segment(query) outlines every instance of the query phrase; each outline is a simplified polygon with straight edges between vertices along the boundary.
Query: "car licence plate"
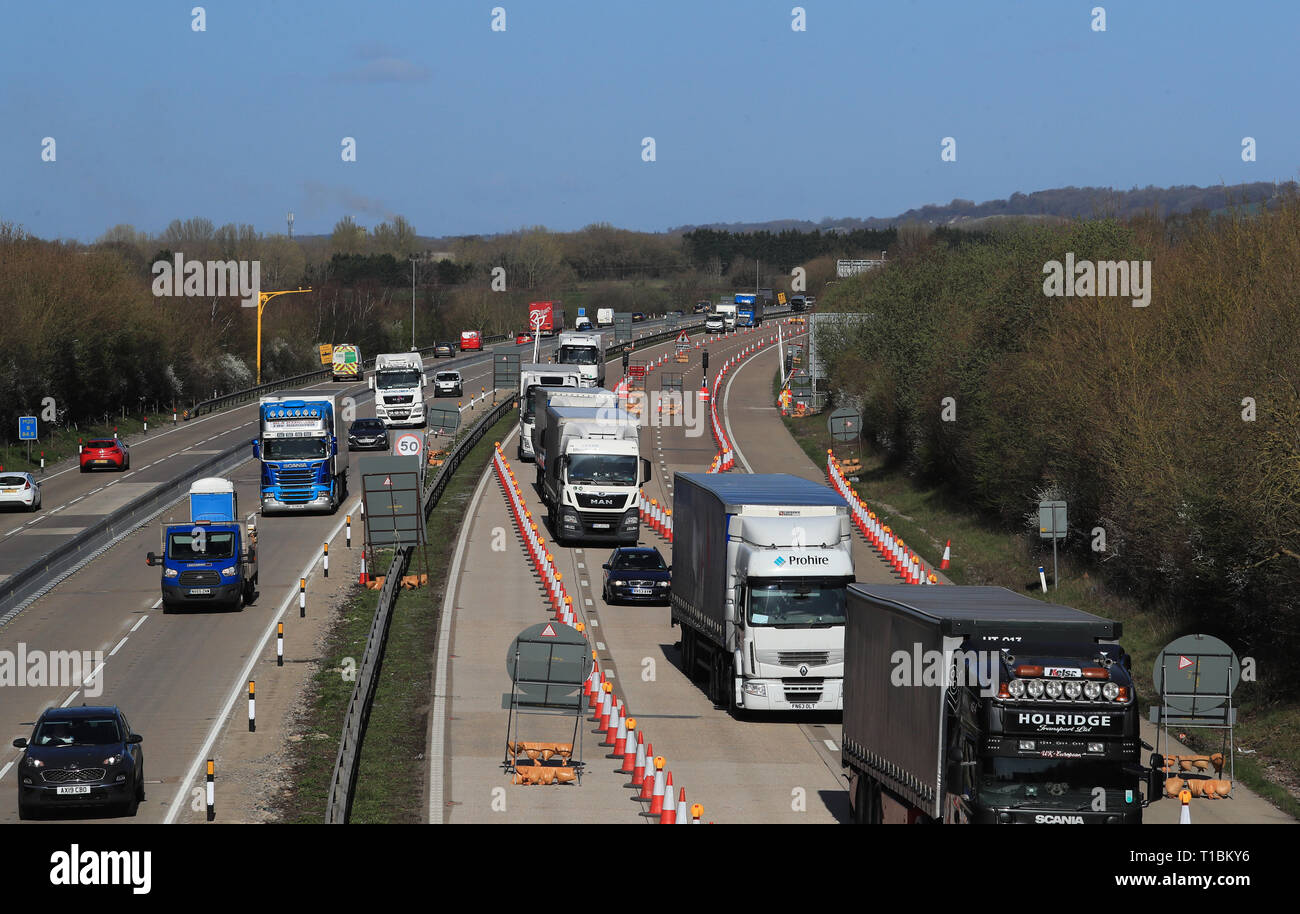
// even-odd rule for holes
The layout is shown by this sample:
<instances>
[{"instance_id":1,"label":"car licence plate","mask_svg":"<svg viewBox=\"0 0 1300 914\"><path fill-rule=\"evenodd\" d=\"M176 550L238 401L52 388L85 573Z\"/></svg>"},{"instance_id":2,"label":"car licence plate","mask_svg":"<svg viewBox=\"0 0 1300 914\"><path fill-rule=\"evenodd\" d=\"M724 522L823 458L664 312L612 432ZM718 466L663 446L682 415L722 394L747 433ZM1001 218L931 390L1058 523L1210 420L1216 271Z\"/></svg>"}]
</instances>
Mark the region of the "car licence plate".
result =
<instances>
[{"instance_id":1,"label":"car licence plate","mask_svg":"<svg viewBox=\"0 0 1300 914\"><path fill-rule=\"evenodd\" d=\"M86 795L90 793L91 788L85 785L76 785L72 786L59 786L56 791L58 795Z\"/></svg>"},{"instance_id":2,"label":"car licence plate","mask_svg":"<svg viewBox=\"0 0 1300 914\"><path fill-rule=\"evenodd\" d=\"M649 588L631 588L630 593L634 595L650 595L654 592Z\"/></svg>"},{"instance_id":3,"label":"car licence plate","mask_svg":"<svg viewBox=\"0 0 1300 914\"><path fill-rule=\"evenodd\" d=\"M210 588L198 588L196 589L190 589L189 592L190 595L210 595L212 591Z\"/></svg>"},{"instance_id":4,"label":"car licence plate","mask_svg":"<svg viewBox=\"0 0 1300 914\"><path fill-rule=\"evenodd\" d=\"M4 494L17 494L21 491L17 488L7 488L2 490Z\"/></svg>"}]
</instances>

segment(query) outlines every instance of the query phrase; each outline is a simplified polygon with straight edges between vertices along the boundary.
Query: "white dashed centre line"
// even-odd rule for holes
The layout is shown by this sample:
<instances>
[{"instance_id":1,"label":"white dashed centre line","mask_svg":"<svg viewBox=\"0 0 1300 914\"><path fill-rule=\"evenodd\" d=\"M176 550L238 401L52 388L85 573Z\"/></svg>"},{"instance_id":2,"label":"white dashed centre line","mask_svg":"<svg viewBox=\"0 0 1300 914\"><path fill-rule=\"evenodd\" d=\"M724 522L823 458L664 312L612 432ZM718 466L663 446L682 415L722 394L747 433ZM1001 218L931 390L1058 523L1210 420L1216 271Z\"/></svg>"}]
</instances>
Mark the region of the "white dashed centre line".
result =
<instances>
[{"instance_id":1,"label":"white dashed centre line","mask_svg":"<svg viewBox=\"0 0 1300 914\"><path fill-rule=\"evenodd\" d=\"M829 739L825 739L824 742L827 747L832 751L838 751L838 747L834 741Z\"/></svg>"},{"instance_id":2,"label":"white dashed centre line","mask_svg":"<svg viewBox=\"0 0 1300 914\"><path fill-rule=\"evenodd\" d=\"M597 641L596 646L598 651L602 651L606 650L606 646L603 642Z\"/></svg>"},{"instance_id":3,"label":"white dashed centre line","mask_svg":"<svg viewBox=\"0 0 1300 914\"><path fill-rule=\"evenodd\" d=\"M127 641L129 637L123 637L108 655L109 657L114 656Z\"/></svg>"},{"instance_id":4,"label":"white dashed centre line","mask_svg":"<svg viewBox=\"0 0 1300 914\"><path fill-rule=\"evenodd\" d=\"M60 707L68 707L75 699L80 693L80 689L72 693L61 705Z\"/></svg>"},{"instance_id":5,"label":"white dashed centre line","mask_svg":"<svg viewBox=\"0 0 1300 914\"><path fill-rule=\"evenodd\" d=\"M147 620L148 616L142 616L137 622L130 630L131 633L133 633Z\"/></svg>"}]
</instances>

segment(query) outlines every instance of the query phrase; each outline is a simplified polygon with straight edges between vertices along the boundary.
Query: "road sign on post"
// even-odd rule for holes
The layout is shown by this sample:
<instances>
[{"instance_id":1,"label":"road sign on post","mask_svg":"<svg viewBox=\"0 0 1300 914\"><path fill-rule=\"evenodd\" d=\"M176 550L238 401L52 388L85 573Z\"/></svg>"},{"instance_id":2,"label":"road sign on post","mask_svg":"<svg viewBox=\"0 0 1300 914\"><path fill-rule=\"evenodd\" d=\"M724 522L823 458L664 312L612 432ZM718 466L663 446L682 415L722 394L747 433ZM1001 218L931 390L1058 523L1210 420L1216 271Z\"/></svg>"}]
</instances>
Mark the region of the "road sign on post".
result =
<instances>
[{"instance_id":1,"label":"road sign on post","mask_svg":"<svg viewBox=\"0 0 1300 914\"><path fill-rule=\"evenodd\" d=\"M394 443L393 456L410 457L419 457L423 449L423 443L420 435L408 432L399 436Z\"/></svg>"},{"instance_id":2,"label":"road sign on post","mask_svg":"<svg viewBox=\"0 0 1300 914\"><path fill-rule=\"evenodd\" d=\"M37 417L33 416L25 416L19 418L19 440L36 440L38 436Z\"/></svg>"},{"instance_id":3,"label":"road sign on post","mask_svg":"<svg viewBox=\"0 0 1300 914\"><path fill-rule=\"evenodd\" d=\"M1063 501L1041 501L1039 505L1040 539L1051 539L1053 546L1053 590L1060 586L1057 577L1057 541L1065 538L1067 529L1067 503Z\"/></svg>"}]
</instances>

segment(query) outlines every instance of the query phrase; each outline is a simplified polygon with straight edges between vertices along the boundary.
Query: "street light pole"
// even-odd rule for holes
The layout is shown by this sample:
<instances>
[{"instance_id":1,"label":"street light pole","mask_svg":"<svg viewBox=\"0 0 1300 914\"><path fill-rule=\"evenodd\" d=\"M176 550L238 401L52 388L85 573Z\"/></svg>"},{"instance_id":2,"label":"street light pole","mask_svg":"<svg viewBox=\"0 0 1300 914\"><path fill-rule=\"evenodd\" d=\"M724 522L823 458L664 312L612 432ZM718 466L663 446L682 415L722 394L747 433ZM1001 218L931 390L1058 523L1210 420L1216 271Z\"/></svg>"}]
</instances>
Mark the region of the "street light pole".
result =
<instances>
[{"instance_id":1,"label":"street light pole","mask_svg":"<svg viewBox=\"0 0 1300 914\"><path fill-rule=\"evenodd\" d=\"M258 292L257 319L257 344L256 367L256 384L261 385L260 369L261 363L261 330L263 311L269 300L279 295L311 292L311 288L301 289L295 290L285 290L274 292Z\"/></svg>"},{"instance_id":2,"label":"street light pole","mask_svg":"<svg viewBox=\"0 0 1300 914\"><path fill-rule=\"evenodd\" d=\"M416 266L417 258L411 257L412 271L412 343L411 347L412 351L416 351L415 332L415 313L416 291Z\"/></svg>"}]
</instances>

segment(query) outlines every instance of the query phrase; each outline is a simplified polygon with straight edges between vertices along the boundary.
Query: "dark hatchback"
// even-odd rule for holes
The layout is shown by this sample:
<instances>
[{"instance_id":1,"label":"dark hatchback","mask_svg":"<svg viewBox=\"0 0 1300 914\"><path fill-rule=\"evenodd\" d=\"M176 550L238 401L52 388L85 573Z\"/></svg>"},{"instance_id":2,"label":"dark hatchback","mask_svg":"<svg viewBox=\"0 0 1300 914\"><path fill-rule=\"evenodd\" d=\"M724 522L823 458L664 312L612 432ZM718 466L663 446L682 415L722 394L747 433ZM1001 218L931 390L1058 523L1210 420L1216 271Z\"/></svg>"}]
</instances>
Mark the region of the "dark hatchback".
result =
<instances>
[{"instance_id":1,"label":"dark hatchback","mask_svg":"<svg viewBox=\"0 0 1300 914\"><path fill-rule=\"evenodd\" d=\"M444 357L453 359L456 355L456 344L449 341L441 341L436 344L434 351L434 358Z\"/></svg>"},{"instance_id":2,"label":"dark hatchback","mask_svg":"<svg viewBox=\"0 0 1300 914\"><path fill-rule=\"evenodd\" d=\"M614 550L607 561L602 566L605 572L603 598L608 605L623 601L669 604L671 585L671 566L666 564L656 547L621 547Z\"/></svg>"},{"instance_id":3,"label":"dark hatchback","mask_svg":"<svg viewBox=\"0 0 1300 914\"><path fill-rule=\"evenodd\" d=\"M387 430L382 421L376 418L362 418L354 421L349 429L348 442L348 450L367 449L389 449Z\"/></svg>"},{"instance_id":4,"label":"dark hatchback","mask_svg":"<svg viewBox=\"0 0 1300 914\"><path fill-rule=\"evenodd\" d=\"M19 819L29 818L39 810L75 806L115 805L126 815L134 815L140 801L144 799L144 778L142 737L132 732L124 714L116 707L83 707L49 708L38 719L31 740L15 739L13 746L25 750L17 764Z\"/></svg>"}]
</instances>

